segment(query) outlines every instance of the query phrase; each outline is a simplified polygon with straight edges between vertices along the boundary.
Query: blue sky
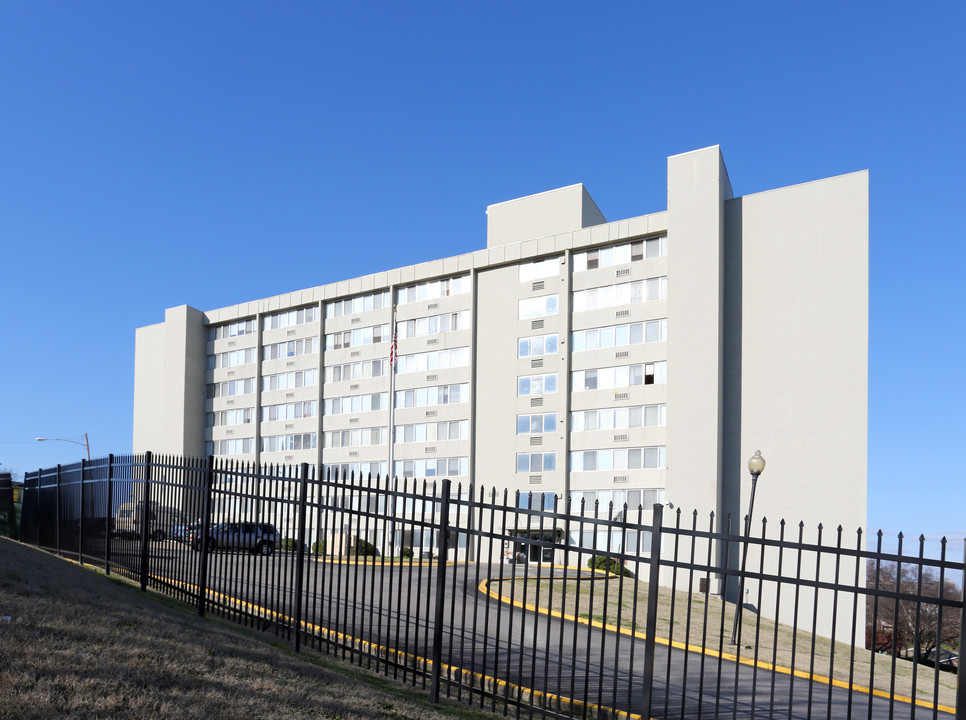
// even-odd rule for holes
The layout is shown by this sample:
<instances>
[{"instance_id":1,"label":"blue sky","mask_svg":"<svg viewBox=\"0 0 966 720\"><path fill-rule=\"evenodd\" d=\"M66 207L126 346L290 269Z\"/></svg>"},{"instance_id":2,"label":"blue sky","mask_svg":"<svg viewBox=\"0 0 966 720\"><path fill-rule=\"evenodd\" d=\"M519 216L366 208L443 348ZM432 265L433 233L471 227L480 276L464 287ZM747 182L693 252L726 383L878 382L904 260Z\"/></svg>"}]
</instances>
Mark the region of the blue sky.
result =
<instances>
[{"instance_id":1,"label":"blue sky","mask_svg":"<svg viewBox=\"0 0 966 720\"><path fill-rule=\"evenodd\" d=\"M870 293L869 526L893 533L965 536L963 451L966 447L963 295L966 234L961 216L966 204L966 3L450 3L54 2L17 0L0 4L0 240L4 305L0 338L0 465L15 472L79 460L84 448L68 443L35 443L33 437L90 438L93 456L131 450L134 328L162 321L164 308L187 304L205 310L484 247L486 205L583 181L609 220L665 209L667 156L719 143L737 195L863 169L870 170Z\"/></svg>"}]
</instances>

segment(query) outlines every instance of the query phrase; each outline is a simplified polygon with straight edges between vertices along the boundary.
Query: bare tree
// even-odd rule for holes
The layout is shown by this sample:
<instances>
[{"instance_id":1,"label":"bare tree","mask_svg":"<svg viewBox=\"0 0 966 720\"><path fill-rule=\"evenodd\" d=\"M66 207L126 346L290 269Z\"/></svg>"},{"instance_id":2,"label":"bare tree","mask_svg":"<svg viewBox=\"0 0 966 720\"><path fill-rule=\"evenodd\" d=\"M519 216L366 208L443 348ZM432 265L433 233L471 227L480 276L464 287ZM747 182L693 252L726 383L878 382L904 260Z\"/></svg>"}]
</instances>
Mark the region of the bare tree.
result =
<instances>
[{"instance_id":1,"label":"bare tree","mask_svg":"<svg viewBox=\"0 0 966 720\"><path fill-rule=\"evenodd\" d=\"M958 649L960 631L961 615L958 609L942 605L942 601L959 601L963 591L949 578L941 578L935 569L912 563L901 564L888 562L878 564L878 581L876 561L869 560L867 566L867 587L889 596L867 595L867 647L876 651L905 656L917 662L924 660L934 651L938 663L941 649Z\"/></svg>"}]
</instances>

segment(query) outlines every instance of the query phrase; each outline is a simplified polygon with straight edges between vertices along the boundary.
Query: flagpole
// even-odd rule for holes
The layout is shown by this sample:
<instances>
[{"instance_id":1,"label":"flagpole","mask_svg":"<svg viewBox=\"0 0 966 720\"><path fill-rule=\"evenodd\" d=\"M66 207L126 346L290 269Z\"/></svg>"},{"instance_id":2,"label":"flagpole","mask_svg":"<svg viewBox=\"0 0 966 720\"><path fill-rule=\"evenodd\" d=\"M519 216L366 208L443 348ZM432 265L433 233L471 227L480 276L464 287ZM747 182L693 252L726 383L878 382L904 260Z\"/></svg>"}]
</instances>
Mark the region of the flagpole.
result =
<instances>
[{"instance_id":1,"label":"flagpole","mask_svg":"<svg viewBox=\"0 0 966 720\"><path fill-rule=\"evenodd\" d=\"M394 302L392 308L391 341L389 359L390 386L389 397L390 402L389 411L389 432L388 441L389 445L387 479L392 477L391 519L389 544L391 551L395 546L395 529L397 481L394 469L394 432L395 424L394 420L395 408L395 371L398 353L396 321L396 306Z\"/></svg>"}]
</instances>

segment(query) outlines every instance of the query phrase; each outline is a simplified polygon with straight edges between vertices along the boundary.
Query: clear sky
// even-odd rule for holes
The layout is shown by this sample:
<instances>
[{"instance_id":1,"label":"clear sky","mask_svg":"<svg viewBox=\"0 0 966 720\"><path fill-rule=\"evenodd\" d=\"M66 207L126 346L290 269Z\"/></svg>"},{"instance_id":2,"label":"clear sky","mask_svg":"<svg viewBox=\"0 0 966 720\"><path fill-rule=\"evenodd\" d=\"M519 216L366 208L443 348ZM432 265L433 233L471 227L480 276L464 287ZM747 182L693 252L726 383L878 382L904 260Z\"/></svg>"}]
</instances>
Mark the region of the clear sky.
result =
<instances>
[{"instance_id":1,"label":"clear sky","mask_svg":"<svg viewBox=\"0 0 966 720\"><path fill-rule=\"evenodd\" d=\"M486 205L581 181L610 220L666 209L666 156L719 143L737 196L863 169L870 170L869 527L910 536L966 535L964 278L966 274L966 2L787 3L526 3L58 2L9 0L0 4L0 240L4 302L0 338L0 465L15 473L80 460L84 448L64 442L35 443L37 435L90 441L93 456L131 452L134 328L162 321L165 308L186 304L205 310L483 248Z\"/></svg>"}]
</instances>

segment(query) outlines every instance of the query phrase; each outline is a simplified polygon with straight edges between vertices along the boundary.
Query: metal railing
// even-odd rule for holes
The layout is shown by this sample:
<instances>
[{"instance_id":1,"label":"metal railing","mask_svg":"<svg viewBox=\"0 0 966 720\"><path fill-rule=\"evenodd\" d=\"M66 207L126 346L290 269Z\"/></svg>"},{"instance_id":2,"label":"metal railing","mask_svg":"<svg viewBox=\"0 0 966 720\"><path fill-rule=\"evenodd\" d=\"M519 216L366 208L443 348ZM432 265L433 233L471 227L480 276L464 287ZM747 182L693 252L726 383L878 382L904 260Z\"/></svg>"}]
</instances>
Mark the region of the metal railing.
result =
<instances>
[{"instance_id":1,"label":"metal railing","mask_svg":"<svg viewBox=\"0 0 966 720\"><path fill-rule=\"evenodd\" d=\"M863 536L763 522L754 533L736 534L730 520L640 507L570 506L552 494L524 494L428 480L321 476L312 465L257 467L217 460L146 455L100 458L25 474L21 540L121 575L194 606L286 638L298 651L306 645L426 689L435 702L442 696L517 717L864 717L963 717L966 710L961 672L944 670L963 643L963 561L925 556L922 538L912 555L899 551L867 550Z\"/></svg>"}]
</instances>

